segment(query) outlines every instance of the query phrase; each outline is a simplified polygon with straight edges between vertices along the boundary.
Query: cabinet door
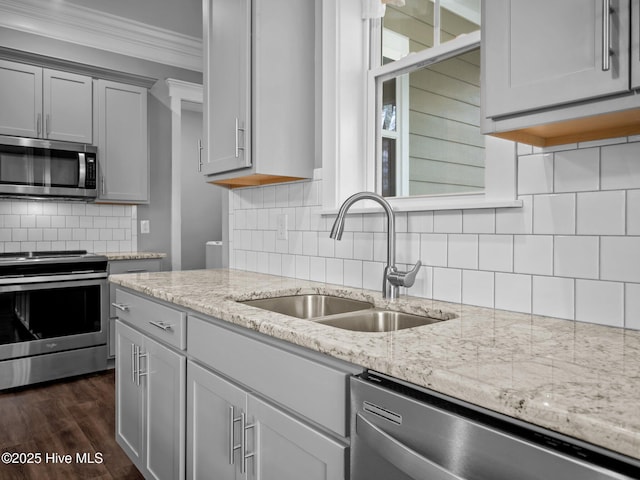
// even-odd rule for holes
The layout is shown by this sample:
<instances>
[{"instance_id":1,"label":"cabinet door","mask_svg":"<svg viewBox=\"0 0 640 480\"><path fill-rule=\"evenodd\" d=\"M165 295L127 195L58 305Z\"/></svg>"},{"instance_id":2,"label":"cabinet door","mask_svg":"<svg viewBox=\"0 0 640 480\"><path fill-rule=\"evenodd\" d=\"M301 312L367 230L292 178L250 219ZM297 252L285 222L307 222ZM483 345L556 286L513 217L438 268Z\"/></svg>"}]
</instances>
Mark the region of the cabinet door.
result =
<instances>
[{"instance_id":1,"label":"cabinet door","mask_svg":"<svg viewBox=\"0 0 640 480\"><path fill-rule=\"evenodd\" d=\"M91 144L93 140L92 132L93 112L92 78L85 76L52 70L43 69L43 97L44 131L43 137L52 140L56 140L76 142Z\"/></svg>"},{"instance_id":2,"label":"cabinet door","mask_svg":"<svg viewBox=\"0 0 640 480\"><path fill-rule=\"evenodd\" d=\"M103 201L136 203L148 201L149 195L148 177L149 173L147 120L147 89L99 79L97 83L98 93L98 160L101 174L99 200Z\"/></svg>"},{"instance_id":3,"label":"cabinet door","mask_svg":"<svg viewBox=\"0 0 640 480\"><path fill-rule=\"evenodd\" d=\"M251 27L251 0L206 0L204 4L204 92L204 120L203 124L205 141L204 150L205 159L202 170L203 174L218 173L251 166L251 140L250 97L251 53L250 49Z\"/></svg>"},{"instance_id":4,"label":"cabinet door","mask_svg":"<svg viewBox=\"0 0 640 480\"><path fill-rule=\"evenodd\" d=\"M116 322L116 441L139 469L143 469L143 434L144 428L143 405L143 388L137 384L134 368L136 364L134 357L134 347L142 345L142 335L119 321Z\"/></svg>"},{"instance_id":5,"label":"cabinet door","mask_svg":"<svg viewBox=\"0 0 640 480\"><path fill-rule=\"evenodd\" d=\"M241 478L239 472L240 450L232 448L241 442L240 422L235 421L245 409L246 393L241 389L217 375L189 361L187 375L188 392L187 421L188 436L187 441L187 478L191 480L206 480L210 479L225 480Z\"/></svg>"},{"instance_id":6,"label":"cabinet door","mask_svg":"<svg viewBox=\"0 0 640 480\"><path fill-rule=\"evenodd\" d=\"M323 434L292 416L266 403L253 395L248 395L247 409L250 417L255 424L247 438L254 438L254 442L248 441L247 452L256 454L248 462L247 470L250 478L265 480L330 480L344 479L348 450L347 446Z\"/></svg>"},{"instance_id":7,"label":"cabinet door","mask_svg":"<svg viewBox=\"0 0 640 480\"><path fill-rule=\"evenodd\" d=\"M629 90L629 0L620 0L610 3L615 9L614 13L605 12L602 0L543 0L534 2L526 0L491 0L483 3L483 38L485 105L485 117L493 117L563 104L623 92ZM605 25L610 27L609 41L611 54L607 51L607 37L602 33ZM602 64L605 57L609 57L610 65L608 71Z\"/></svg>"},{"instance_id":8,"label":"cabinet door","mask_svg":"<svg viewBox=\"0 0 640 480\"><path fill-rule=\"evenodd\" d=\"M42 111L42 68L18 63L0 60L0 134L28 137L39 137L41 133Z\"/></svg>"},{"instance_id":9,"label":"cabinet door","mask_svg":"<svg viewBox=\"0 0 640 480\"><path fill-rule=\"evenodd\" d=\"M185 395L186 359L168 348L150 339L145 337L143 350L146 357L141 361L146 393L145 409L146 415L146 426L145 433L146 455L145 469L149 474L148 478L163 480L177 480L184 479L185 471Z\"/></svg>"}]
</instances>

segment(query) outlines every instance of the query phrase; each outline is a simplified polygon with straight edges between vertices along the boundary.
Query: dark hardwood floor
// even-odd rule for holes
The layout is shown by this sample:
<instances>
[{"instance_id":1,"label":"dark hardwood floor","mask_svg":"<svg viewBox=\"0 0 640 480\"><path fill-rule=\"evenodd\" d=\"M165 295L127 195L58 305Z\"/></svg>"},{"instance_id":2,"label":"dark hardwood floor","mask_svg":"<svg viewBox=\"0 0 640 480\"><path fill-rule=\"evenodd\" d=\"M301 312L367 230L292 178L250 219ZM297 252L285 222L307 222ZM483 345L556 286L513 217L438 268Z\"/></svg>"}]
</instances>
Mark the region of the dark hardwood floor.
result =
<instances>
[{"instance_id":1,"label":"dark hardwood floor","mask_svg":"<svg viewBox=\"0 0 640 480\"><path fill-rule=\"evenodd\" d=\"M106 372L0 392L0 454L4 454L0 463L0 480L99 479L135 480L143 478L115 441L115 378L114 369ZM40 464L5 464L6 453L40 454ZM54 457L56 453L60 456L71 455L71 463L55 463ZM96 463L87 463L90 458Z\"/></svg>"}]
</instances>

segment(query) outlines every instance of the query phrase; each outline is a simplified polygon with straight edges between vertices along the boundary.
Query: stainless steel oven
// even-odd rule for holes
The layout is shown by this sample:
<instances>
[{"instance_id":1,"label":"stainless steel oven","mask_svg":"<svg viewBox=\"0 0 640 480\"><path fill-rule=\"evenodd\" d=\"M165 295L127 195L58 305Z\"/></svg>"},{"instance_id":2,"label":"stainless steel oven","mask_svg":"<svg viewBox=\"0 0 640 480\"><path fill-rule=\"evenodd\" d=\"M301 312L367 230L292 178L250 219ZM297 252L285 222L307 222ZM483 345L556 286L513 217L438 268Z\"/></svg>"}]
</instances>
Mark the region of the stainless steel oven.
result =
<instances>
[{"instance_id":1,"label":"stainless steel oven","mask_svg":"<svg viewBox=\"0 0 640 480\"><path fill-rule=\"evenodd\" d=\"M108 308L107 258L82 251L60 252L22 252L0 255L0 388L8 388L105 369L107 364L107 330Z\"/></svg>"}]
</instances>

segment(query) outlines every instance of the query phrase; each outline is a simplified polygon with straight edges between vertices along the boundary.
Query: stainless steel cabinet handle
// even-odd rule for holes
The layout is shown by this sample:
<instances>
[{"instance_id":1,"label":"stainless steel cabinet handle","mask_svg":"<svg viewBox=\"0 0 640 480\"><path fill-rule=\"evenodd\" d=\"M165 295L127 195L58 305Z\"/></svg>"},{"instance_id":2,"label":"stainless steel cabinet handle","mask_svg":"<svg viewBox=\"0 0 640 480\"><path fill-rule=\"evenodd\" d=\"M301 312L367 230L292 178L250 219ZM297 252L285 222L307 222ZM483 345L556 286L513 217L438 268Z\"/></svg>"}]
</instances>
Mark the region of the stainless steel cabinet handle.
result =
<instances>
[{"instance_id":1,"label":"stainless steel cabinet handle","mask_svg":"<svg viewBox=\"0 0 640 480\"><path fill-rule=\"evenodd\" d=\"M48 138L50 134L50 116L48 113L45 118L45 134L46 138Z\"/></svg>"},{"instance_id":2,"label":"stainless steel cabinet handle","mask_svg":"<svg viewBox=\"0 0 640 480\"><path fill-rule=\"evenodd\" d=\"M229 405L229 416L228 420L229 434L229 464L234 465L234 455L235 451L242 448L241 443L237 444L235 442L234 429L235 423L236 423L242 420L242 417L235 417L234 407Z\"/></svg>"},{"instance_id":3,"label":"stainless steel cabinet handle","mask_svg":"<svg viewBox=\"0 0 640 480\"><path fill-rule=\"evenodd\" d=\"M133 384L137 383L136 382L136 345L132 343L131 346L131 371L132 377L131 379Z\"/></svg>"},{"instance_id":4,"label":"stainless steel cabinet handle","mask_svg":"<svg viewBox=\"0 0 640 480\"><path fill-rule=\"evenodd\" d=\"M102 194L104 195L106 192L105 181L105 177L103 176L105 175L101 176L101 186Z\"/></svg>"},{"instance_id":5,"label":"stainless steel cabinet handle","mask_svg":"<svg viewBox=\"0 0 640 480\"><path fill-rule=\"evenodd\" d=\"M150 321L148 323L156 327L165 331L171 330L174 325L164 322L158 321L160 322Z\"/></svg>"},{"instance_id":6,"label":"stainless steel cabinet handle","mask_svg":"<svg viewBox=\"0 0 640 480\"><path fill-rule=\"evenodd\" d=\"M449 471L405 445L401 443L365 418L359 412L356 416L356 431L358 436L378 455L388 461L411 478L417 480L465 480L465 479Z\"/></svg>"},{"instance_id":7,"label":"stainless steel cabinet handle","mask_svg":"<svg viewBox=\"0 0 640 480\"><path fill-rule=\"evenodd\" d=\"M256 425L255 423L247 425L246 422L246 414L242 412L241 417L241 428L242 432L241 453L241 469L240 467L241 474L245 474L247 469L246 466L248 458L255 458L256 452L247 453L247 438L246 434L249 429L253 429Z\"/></svg>"},{"instance_id":8,"label":"stainless steel cabinet handle","mask_svg":"<svg viewBox=\"0 0 640 480\"><path fill-rule=\"evenodd\" d=\"M200 138L198 141L199 158L198 156L198 172L202 172L203 161L202 160L202 155L204 147L203 146L202 141Z\"/></svg>"},{"instance_id":9,"label":"stainless steel cabinet handle","mask_svg":"<svg viewBox=\"0 0 640 480\"><path fill-rule=\"evenodd\" d=\"M240 151L240 150L244 150L244 147L240 146L239 139L239 132L245 132L245 128L240 128L238 118L235 118L235 157L239 159Z\"/></svg>"},{"instance_id":10,"label":"stainless steel cabinet handle","mask_svg":"<svg viewBox=\"0 0 640 480\"><path fill-rule=\"evenodd\" d=\"M113 301L112 306L119 310L124 312L128 312L129 310L129 306L125 304L122 304L114 302Z\"/></svg>"},{"instance_id":11,"label":"stainless steel cabinet handle","mask_svg":"<svg viewBox=\"0 0 640 480\"><path fill-rule=\"evenodd\" d=\"M140 346L137 346L137 368L136 385L140 386L140 378L143 376L147 376L149 372L142 372L140 363L141 365L140 359L148 356L148 354L144 353L140 353Z\"/></svg>"},{"instance_id":12,"label":"stainless steel cabinet handle","mask_svg":"<svg viewBox=\"0 0 640 480\"><path fill-rule=\"evenodd\" d=\"M38 112L36 124L37 134L38 138L40 136L41 130L42 114Z\"/></svg>"},{"instance_id":13,"label":"stainless steel cabinet handle","mask_svg":"<svg viewBox=\"0 0 640 480\"><path fill-rule=\"evenodd\" d=\"M614 11L611 6L610 0L602 0L602 71L610 71L610 58L612 54L610 33L611 19L611 15Z\"/></svg>"}]
</instances>

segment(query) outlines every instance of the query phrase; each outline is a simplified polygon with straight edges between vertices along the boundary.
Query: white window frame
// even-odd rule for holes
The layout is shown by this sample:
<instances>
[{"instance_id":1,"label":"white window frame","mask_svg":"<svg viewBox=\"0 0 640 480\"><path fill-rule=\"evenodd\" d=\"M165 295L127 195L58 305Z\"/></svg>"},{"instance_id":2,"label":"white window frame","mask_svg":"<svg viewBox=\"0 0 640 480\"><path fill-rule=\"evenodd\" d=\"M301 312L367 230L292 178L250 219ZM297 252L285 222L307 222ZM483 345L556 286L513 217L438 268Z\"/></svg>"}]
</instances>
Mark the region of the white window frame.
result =
<instances>
[{"instance_id":1,"label":"white window frame","mask_svg":"<svg viewBox=\"0 0 640 480\"><path fill-rule=\"evenodd\" d=\"M376 191L376 144L379 140L376 131L378 124L376 110L376 76L404 69L415 63L427 61L431 58L449 56L455 51L481 44L480 32L473 32L427 50L410 55L404 59L370 71L370 38L371 22L376 20L363 17L370 5L369 0L358 2L351 0L323 0L322 5L322 118L321 129L322 147L323 211L329 214L335 212L347 197L359 191ZM431 196L396 197L388 199L395 211L415 211L486 208L521 206L522 202L517 200L516 167L516 143L487 136L485 163L485 189L483 193ZM378 210L374 203L365 204L361 211Z\"/></svg>"}]
</instances>

